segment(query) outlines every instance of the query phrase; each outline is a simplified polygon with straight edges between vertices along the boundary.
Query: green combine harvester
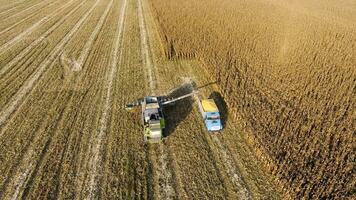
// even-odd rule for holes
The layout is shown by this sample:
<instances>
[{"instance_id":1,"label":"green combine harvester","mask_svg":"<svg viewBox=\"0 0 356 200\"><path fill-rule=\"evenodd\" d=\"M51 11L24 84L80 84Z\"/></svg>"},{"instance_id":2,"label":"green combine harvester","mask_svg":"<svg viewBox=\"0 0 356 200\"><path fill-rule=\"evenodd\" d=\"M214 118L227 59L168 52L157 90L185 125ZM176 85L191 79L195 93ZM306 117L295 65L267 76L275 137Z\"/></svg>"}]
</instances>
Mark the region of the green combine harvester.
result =
<instances>
[{"instance_id":1,"label":"green combine harvester","mask_svg":"<svg viewBox=\"0 0 356 200\"><path fill-rule=\"evenodd\" d=\"M197 99L199 108L199 110L201 113L206 127L209 132L213 132L222 130L223 128L220 118L220 114L218 109L213 99L203 99L202 101L198 94L198 91L194 91L188 94L175 98L168 98L165 96L147 96L132 103L127 104L126 107L127 110L131 110L136 107L141 106L142 110L141 113L143 129L144 137L144 142L158 142L162 140L164 131L166 127L165 124L165 120L163 111L163 107L168 104L193 96Z\"/></svg>"}]
</instances>

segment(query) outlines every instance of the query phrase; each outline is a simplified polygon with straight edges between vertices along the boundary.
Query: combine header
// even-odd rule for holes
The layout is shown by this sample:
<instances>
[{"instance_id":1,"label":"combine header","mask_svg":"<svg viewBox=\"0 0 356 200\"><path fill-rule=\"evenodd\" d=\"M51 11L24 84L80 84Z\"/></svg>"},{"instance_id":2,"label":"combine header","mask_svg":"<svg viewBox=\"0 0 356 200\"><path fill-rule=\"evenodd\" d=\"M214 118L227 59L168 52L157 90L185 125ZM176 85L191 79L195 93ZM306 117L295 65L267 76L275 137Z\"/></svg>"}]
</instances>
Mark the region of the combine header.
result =
<instances>
[{"instance_id":1,"label":"combine header","mask_svg":"<svg viewBox=\"0 0 356 200\"><path fill-rule=\"evenodd\" d=\"M145 142L159 142L163 138L163 134L165 129L165 122L163 110L164 106L186 98L193 96L198 100L199 109L203 117L206 126L209 131L218 131L222 129L219 111L213 99L200 100L200 97L197 95L199 91L194 91L185 95L174 98L169 98L165 96L147 96L134 102L127 104L126 107L127 110L131 110L136 107L141 106L142 110L141 114L142 120L143 129L144 137Z\"/></svg>"}]
</instances>

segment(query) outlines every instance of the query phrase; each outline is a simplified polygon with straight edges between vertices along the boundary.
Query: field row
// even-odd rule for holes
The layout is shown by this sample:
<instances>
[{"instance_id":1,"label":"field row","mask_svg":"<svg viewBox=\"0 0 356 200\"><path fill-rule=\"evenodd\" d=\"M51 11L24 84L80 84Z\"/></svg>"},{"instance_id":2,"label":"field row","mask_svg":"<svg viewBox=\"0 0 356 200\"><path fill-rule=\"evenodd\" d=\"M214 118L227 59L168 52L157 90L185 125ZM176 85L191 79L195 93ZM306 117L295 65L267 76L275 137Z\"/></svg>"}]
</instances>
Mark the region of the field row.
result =
<instances>
[{"instance_id":1,"label":"field row","mask_svg":"<svg viewBox=\"0 0 356 200\"><path fill-rule=\"evenodd\" d=\"M103 90L102 83L106 80L105 76L108 69L108 64L111 59L111 47L116 35L116 29L121 3L119 2L97 0L79 4L78 10L73 6L66 25L62 24L46 38L53 37L53 44L52 49L49 48L42 61L40 56L33 58L43 66L43 70L33 63L34 75L30 75L31 82L24 81L25 84L32 83L31 87L19 86L23 88L29 88L28 95L22 95L24 99L16 109L14 115L2 130L1 141L6 150L2 151L1 158L6 159L6 165L2 165L2 187L6 189L5 196L8 194L22 196L74 197L87 196L91 192L80 188L87 188L88 176L92 170L86 158L90 157L93 138L98 122L98 114L101 109L101 94ZM76 70L74 61L83 56L85 60L80 71ZM25 186L31 186L28 191Z\"/></svg>"}]
</instances>

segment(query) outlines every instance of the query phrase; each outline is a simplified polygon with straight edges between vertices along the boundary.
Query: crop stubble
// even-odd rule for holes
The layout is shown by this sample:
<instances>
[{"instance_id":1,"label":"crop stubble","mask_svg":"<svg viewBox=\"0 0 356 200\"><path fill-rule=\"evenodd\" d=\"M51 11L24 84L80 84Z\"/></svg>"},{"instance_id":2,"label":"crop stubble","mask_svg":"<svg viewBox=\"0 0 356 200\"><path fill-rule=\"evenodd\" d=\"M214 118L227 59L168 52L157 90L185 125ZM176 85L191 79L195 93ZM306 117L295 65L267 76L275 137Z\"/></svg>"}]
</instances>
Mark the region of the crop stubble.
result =
<instances>
[{"instance_id":1,"label":"crop stubble","mask_svg":"<svg viewBox=\"0 0 356 200\"><path fill-rule=\"evenodd\" d=\"M43 94L44 96L45 99L47 94L50 98L50 96L53 96L49 94L57 94L57 93L56 89L48 89L44 90L49 92L47 93L46 91L44 94L42 92L42 96ZM49 71L46 77L52 78L58 78L58 74L57 77L54 77L52 76L54 75L56 76L56 74L51 75L52 73L50 72ZM35 109L41 110L41 108L37 107L35 107L33 111L31 112L36 113L37 110ZM58 101L63 103L67 102L65 98L64 99L61 99ZM50 116L43 114L41 115L41 114L37 116L48 116L46 117L50 119L51 119ZM14 131L15 130L10 131L12 130L10 129L14 127L9 127L9 128L8 132L10 133ZM54 71L56 72L58 73L58 68L54 67ZM33 102L29 101L31 102L26 102L29 103L33 108ZM54 107L53 110L54 111L59 108ZM31 119L27 119L27 121L32 119L28 116L26 117ZM52 126L55 126L56 123L51 122L53 123ZM20 135L21 139L25 135ZM39 88L35 88L38 90L35 92L39 92L38 89ZM49 131L51 127L46 131L45 132ZM43 104L41 105L41 104L38 106L44 106ZM75 26L73 30L75 30L76 27ZM59 86L55 86L54 88L58 87ZM58 118L54 120L57 121L58 119ZM57 113L61 113L59 112L54 112ZM63 96L59 96L61 97L63 98ZM50 102L52 101L48 101L48 103ZM15 131L16 133L19 131ZM22 139L26 139L26 136L25 138ZM53 70L51 70L52 72L53 72ZM32 125L30 124L29 124L30 126ZM46 141L45 138L44 141ZM62 84L57 84L60 85ZM66 96L65 94L64 97ZM49 111L51 110L50 108ZM21 127L24 128L26 127ZM48 137L43 137L46 138ZM8 150L7 152L9 153ZM99 12L98 14L100 14ZM49 113L51 113L50 111ZM53 117L52 115L51 117ZM2 139L4 139L3 137ZM59 77L60 79L60 76ZM43 110L42 111L43 113ZM26 118L25 119L26 121Z\"/></svg>"}]
</instances>

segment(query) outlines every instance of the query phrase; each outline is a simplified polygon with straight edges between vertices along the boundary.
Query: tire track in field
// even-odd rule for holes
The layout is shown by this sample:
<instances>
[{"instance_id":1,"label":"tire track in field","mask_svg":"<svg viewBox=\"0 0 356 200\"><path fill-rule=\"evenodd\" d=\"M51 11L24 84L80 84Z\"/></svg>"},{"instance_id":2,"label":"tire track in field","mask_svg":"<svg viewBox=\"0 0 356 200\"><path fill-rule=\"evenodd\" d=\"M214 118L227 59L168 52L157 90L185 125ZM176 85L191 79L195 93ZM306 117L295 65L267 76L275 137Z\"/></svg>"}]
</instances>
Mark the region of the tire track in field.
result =
<instances>
[{"instance_id":1,"label":"tire track in field","mask_svg":"<svg viewBox=\"0 0 356 200\"><path fill-rule=\"evenodd\" d=\"M49 55L39 66L39 67L34 73L24 84L19 90L11 99L0 112L0 128L8 118L15 110L22 100L32 89L35 83L40 77L47 68L59 54L60 52L67 43L71 38L79 29L84 22L89 16L96 7L98 4L100 0L96 0L95 4L91 7L89 11L80 19L70 31L54 48L49 54Z\"/></svg>"},{"instance_id":2,"label":"tire track in field","mask_svg":"<svg viewBox=\"0 0 356 200\"><path fill-rule=\"evenodd\" d=\"M29 140L23 146L23 148L17 151L20 152L19 156L16 156L14 162L10 163L10 169L5 175L6 179L0 187L5 193L0 193L0 198L6 199L10 199L11 195L15 195L13 191L15 186L10 184L14 184L13 178L17 176L14 175L19 174L20 178L18 183L26 182L27 185L32 181L35 171L33 171L37 168L39 161L33 156L40 155L40 160L45 151L46 152L47 148L44 141L47 136L38 138L35 140L34 134L38 133L43 126L42 124L41 127L37 127L31 130L33 136L25 137ZM30 146L35 143L38 148L39 143L45 146L39 155L34 152L37 147ZM45 87L49 87L50 85L55 86L51 83L54 81L52 76L49 81L45 83ZM21 187L16 188L16 196L20 195L24 195L24 193L20 193ZM25 116L30 118L34 116L32 112ZM45 116L45 122L51 116ZM26 187L24 191L29 188ZM21 197L25 200L27 198ZM46 94L42 93L42 96ZM45 127L47 131L48 127ZM52 124L53 125L57 126L56 124Z\"/></svg>"},{"instance_id":3,"label":"tire track in field","mask_svg":"<svg viewBox=\"0 0 356 200\"><path fill-rule=\"evenodd\" d=\"M169 164L167 152L163 148L163 144L159 143L158 145L159 151L160 156L158 160L160 165L158 169L154 169L158 177L159 188L158 199L173 199L177 196L174 186L174 180L173 174L168 167L168 162ZM148 74L149 84L150 91L151 95L155 95L156 86L156 82L153 78L152 71L153 66L149 51L149 45L147 36L148 34L146 28L146 24L144 18L142 1L138 0L138 13L139 23L141 42L141 49L143 61Z\"/></svg>"},{"instance_id":4,"label":"tire track in field","mask_svg":"<svg viewBox=\"0 0 356 200\"><path fill-rule=\"evenodd\" d=\"M231 180L235 187L236 187L239 198L244 200L248 200L252 199L251 192L247 189L246 184L242 178L240 174L236 168L236 165L233 158L230 154L231 154L227 149L221 142L217 135L212 135L212 140L216 146L218 150L219 157L222 159L222 163L224 164L224 168L227 170L229 177L230 175Z\"/></svg>"},{"instance_id":5,"label":"tire track in field","mask_svg":"<svg viewBox=\"0 0 356 200\"><path fill-rule=\"evenodd\" d=\"M220 140L217 135L213 133L211 136L213 144L214 145L209 145L211 150L211 152L213 155L215 154L213 146L217 151L217 157L222 160L223 166L225 169L233 184L237 189L238 196L242 199L253 199L252 195L249 190L246 186L246 184L243 179L240 175L241 174L237 168L233 157L230 152L227 148ZM189 74L194 74L193 70L190 67L189 72ZM209 140L205 135L205 139L208 141ZM199 100L196 96L196 101L200 101ZM199 118L201 118L200 112L199 114Z\"/></svg>"},{"instance_id":6,"label":"tire track in field","mask_svg":"<svg viewBox=\"0 0 356 200\"><path fill-rule=\"evenodd\" d=\"M1 31L0 30L0 35L9 31L18 25L29 19L39 13L35 12L33 12L33 13L24 18L19 21L18 21L12 25ZM56 3L57 2L53 2L49 4L48 7L49 7ZM70 2L74 1L72 0L70 1L69 2ZM66 4L63 5L66 5L68 3L68 1ZM61 9L61 8L57 10L57 11Z\"/></svg>"},{"instance_id":7,"label":"tire track in field","mask_svg":"<svg viewBox=\"0 0 356 200\"><path fill-rule=\"evenodd\" d=\"M1 112L0 122L0 126L5 121L4 116L7 118L15 109L25 95L31 91L36 80L38 80L49 64L52 66L53 62L58 55L62 50L63 48L86 20L99 3L100 0L96 0L95 4L91 7L89 11L84 14L81 18L70 31L51 52L49 58L43 61L38 69L35 73L30 79L24 86L20 88L20 91L16 93L14 98L10 101L9 105L6 106L5 110ZM35 164L36 159L30 159L35 157L35 153L31 148L27 153L28 155L24 157L27 158L26 168L25 171L14 177L11 181L10 186L15 186L15 191L12 197L12 199L18 199L19 196L21 196L21 193L16 191L20 191L24 186L28 180L28 176L33 172Z\"/></svg>"},{"instance_id":8,"label":"tire track in field","mask_svg":"<svg viewBox=\"0 0 356 200\"><path fill-rule=\"evenodd\" d=\"M252 195L245 182L241 176L239 171L236 166L235 161L231 153L228 149L225 144L222 143L217 135L213 133L211 136L213 144L210 148L212 152L212 154L215 154L214 150L214 146L217 151L217 157L222 160L223 167L224 167L231 181L235 187L236 187L239 198L248 200L253 199ZM194 73L190 68L190 73L188 74L194 74ZM195 101L199 101L198 97ZM205 135L206 140L210 140L206 137ZM199 112L199 117L201 117L200 113Z\"/></svg>"},{"instance_id":9,"label":"tire track in field","mask_svg":"<svg viewBox=\"0 0 356 200\"><path fill-rule=\"evenodd\" d=\"M42 24L47 21L48 17L44 17L30 27L12 39L1 46L0 47L0 55L10 48L16 43L17 43L24 37L29 35L35 29Z\"/></svg>"},{"instance_id":10,"label":"tire track in field","mask_svg":"<svg viewBox=\"0 0 356 200\"><path fill-rule=\"evenodd\" d=\"M66 82L64 82L62 86L60 88L59 93L55 99L55 101L63 102L61 104L64 102L69 102L68 104L63 107L63 112L61 113L65 113L72 112L69 107L73 106L73 99L75 95L73 94L67 95L67 98L62 96L66 96L66 93L61 93L70 87L73 87L69 85L73 83L74 79L72 77L72 83ZM64 118L60 117L55 120L55 121L58 126L54 129L55 131L48 136L45 142L46 146L50 146L55 145L54 142L58 137L63 137L63 135L59 136L58 135L61 129L59 129L59 127L63 128ZM46 156L48 156L47 150L42 150L40 159L37 159L37 162L32 173L27 184L32 184L34 178L38 176L36 175L41 175L39 171L39 170L43 170L43 169L41 165L45 159ZM53 191L51 192L53 196L50 198L57 198L57 194L59 193L58 189L59 185L53 193ZM85 77L86 75L81 73L76 79L80 79L84 76ZM28 194L28 191L23 193L23 197L21 198L26 198ZM76 103L80 102L83 100L84 96L79 99L77 99ZM75 81L75 88L78 84L78 81ZM62 154L61 159L63 159L63 157L64 153L60 153ZM70 123L74 124L74 121L70 121ZM63 51L61 51L60 55L62 55ZM58 100L61 97L62 101ZM62 100L67 99L69 100L64 101ZM68 148L66 146L65 144L64 148ZM54 149L52 148L49 150L51 151ZM61 169L60 167L59 172L60 174ZM101 18L103 15L105 14L101 14ZM57 62L53 62L52 64L56 63ZM56 163L51 166L58 164Z\"/></svg>"},{"instance_id":11,"label":"tire track in field","mask_svg":"<svg viewBox=\"0 0 356 200\"><path fill-rule=\"evenodd\" d=\"M9 12L14 9L16 9L18 5L19 5L25 1L27 0L22 0L22 1L12 4L14 5L9 5L7 9L6 7L3 11L0 11L0 15L2 15L4 13Z\"/></svg>"},{"instance_id":12,"label":"tire track in field","mask_svg":"<svg viewBox=\"0 0 356 200\"><path fill-rule=\"evenodd\" d=\"M184 199L188 198L186 192L183 188L183 183L181 177L182 176L177 163L175 159L175 154L171 152L171 148L169 144L167 144L164 148L160 147L162 153L164 149L165 156L165 160L170 159L171 163L172 170L174 171L174 177L172 177L175 181L175 190L177 195L176 195L178 199ZM159 74L158 69L157 69L155 60L151 60L153 61L154 70L154 74ZM153 17L151 12L148 11L147 14L150 19L147 20L154 21ZM151 51L151 56L152 58L156 58L155 52L152 48ZM153 32L157 30L151 29L153 27L147 26L148 33L151 31ZM164 94L170 94L174 89L166 93L166 91L165 90ZM160 82L160 78L156 78L157 82ZM148 34L148 39L149 41L150 39L150 34ZM158 88L156 89L160 89L162 88ZM154 41L154 39L151 40Z\"/></svg>"},{"instance_id":13,"label":"tire track in field","mask_svg":"<svg viewBox=\"0 0 356 200\"><path fill-rule=\"evenodd\" d=\"M228 149L221 142L217 135L212 135L212 140L215 145L214 145L218 151L219 158L223 160L222 161L223 165L227 172L227 173L230 177L231 181L238 191L237 192L240 199L248 200L253 199L252 196L238 170L235 165L235 162ZM192 72L189 74L193 74Z\"/></svg>"},{"instance_id":14,"label":"tire track in field","mask_svg":"<svg viewBox=\"0 0 356 200\"><path fill-rule=\"evenodd\" d=\"M152 63L149 52L149 48L147 36L147 32L145 23L143 13L142 3L141 0L138 0L138 11L139 23L141 39L141 45L142 57L144 61L144 66L145 66L148 73L149 85L151 95L155 95L155 89L156 84L154 80L153 81L152 68Z\"/></svg>"},{"instance_id":15,"label":"tire track in field","mask_svg":"<svg viewBox=\"0 0 356 200\"><path fill-rule=\"evenodd\" d=\"M57 28L63 23L64 23L67 18L69 17L87 1L83 1L72 10L63 17L52 26L36 40L30 44L15 57L13 59L0 69L0 77L12 67L21 60L33 49L41 42L45 40L47 37L49 35ZM72 0L66 4L61 8L59 9L65 9L70 6L70 4L76 0ZM0 127L1 125L1 118L0 120ZM55 16L58 13L54 13Z\"/></svg>"},{"instance_id":16,"label":"tire track in field","mask_svg":"<svg viewBox=\"0 0 356 200\"><path fill-rule=\"evenodd\" d=\"M234 159L231 154L231 153L227 148L220 140L218 137L218 135L212 134L211 137L215 147L218 151L218 157L223 160L222 161L223 165L227 172L227 173L230 177L231 181L238 190L237 192L240 198L245 200L246 199L253 199L251 192L250 192L246 186L246 184L240 174L238 168L237 170L236 165ZM192 70L190 68L190 73L188 74L194 74ZM201 117L200 114L199 112L199 117Z\"/></svg>"},{"instance_id":17,"label":"tire track in field","mask_svg":"<svg viewBox=\"0 0 356 200\"><path fill-rule=\"evenodd\" d=\"M211 150L210 150L213 155L217 154L218 159L221 159L222 161L223 166L227 173L233 185L237 191L237 194L240 199L247 200L253 199L252 195L245 182L241 176L239 171L236 166L235 161L231 153L226 146L226 145L221 142L218 136L214 133L210 134L211 136L211 140L205 135L205 138L207 141L212 141L212 144L208 144ZM189 73L190 74L194 74L194 73L190 68ZM201 114L199 113L198 112L199 118L201 118ZM199 100L196 96L196 101L200 101ZM217 153L215 153L214 149L215 149Z\"/></svg>"},{"instance_id":18,"label":"tire track in field","mask_svg":"<svg viewBox=\"0 0 356 200\"><path fill-rule=\"evenodd\" d=\"M25 9L20 11L13 15L9 15L3 18L3 20L8 20L9 18L13 18L17 16L22 14L23 13L24 13L29 10L30 10L35 7L39 6L43 4L45 4L50 1L52 0L47 0L45 1L40 1L40 2L33 5ZM33 12L35 12L34 10Z\"/></svg>"},{"instance_id":19,"label":"tire track in field","mask_svg":"<svg viewBox=\"0 0 356 200\"><path fill-rule=\"evenodd\" d=\"M24 182L27 178L30 172L30 169L33 167L31 163L30 165L26 170L26 171L21 174L19 178L20 182ZM11 200L16 200L20 192L20 187L17 187L11 198Z\"/></svg>"},{"instance_id":20,"label":"tire track in field","mask_svg":"<svg viewBox=\"0 0 356 200\"><path fill-rule=\"evenodd\" d=\"M113 0L111 0L111 1L107 6L105 10L98 21L91 35L90 35L88 40L84 46L79 57L86 58L82 60L85 62L94 42L103 26L106 19L113 4ZM81 87L76 83L79 83L82 78L85 77L85 73L80 73L78 78L74 78L78 80L74 83L73 82L73 77L71 77L69 81L72 81L71 83L67 82L63 84L67 84L68 85L62 88L66 88L71 87L70 84L74 84L77 85L73 87L77 88L75 87ZM67 62L70 66L67 66L71 69L68 70L72 70L71 68L76 62L72 60L66 59L68 58L63 57L63 50L60 54L61 60L63 60ZM68 101L69 103L64 110L68 110L66 109L71 106L70 105L74 104L73 101L74 95L70 95L70 97ZM56 137L58 136L57 129L56 133L54 133L51 137L51 138ZM58 124L63 123L63 118L61 117L58 122ZM60 192L57 187L56 195L57 194L61 193ZM84 97L83 97L78 101L82 101ZM67 144L66 142L65 148L67 148ZM62 155L63 157L64 155L65 149ZM63 170L59 167L59 171ZM39 161L40 164L43 161ZM72 124L75 122L71 122ZM63 111L66 112L68 111Z\"/></svg>"},{"instance_id":21,"label":"tire track in field","mask_svg":"<svg viewBox=\"0 0 356 200\"><path fill-rule=\"evenodd\" d=\"M120 18L118 22L118 36L115 42L115 45L111 56L112 62L111 62L109 74L107 74L107 81L105 85L106 92L105 97L105 101L103 106L103 110L101 114L99 125L99 129L97 135L95 136L94 147L91 146L91 156L89 160L90 173L89 182L89 191L88 195L86 199L95 199L95 193L97 189L97 185L98 167L100 159L100 152L102 140L107 130L107 125L109 116L111 111L110 106L112 103L112 91L113 87L114 75L116 74L117 70L120 70L121 59L123 50L120 49L122 45L122 36L124 25L125 16L127 0L124 0L123 5L121 9L121 13ZM119 59L117 56L120 50ZM119 69L117 67L118 64Z\"/></svg>"},{"instance_id":22,"label":"tire track in field","mask_svg":"<svg viewBox=\"0 0 356 200\"><path fill-rule=\"evenodd\" d=\"M8 9L10 9L17 5L18 4L22 3L22 2L26 0L18 0L20 1L15 1L11 3L13 4L8 4L10 3L0 6L0 15L3 11L4 12Z\"/></svg>"},{"instance_id":23,"label":"tire track in field","mask_svg":"<svg viewBox=\"0 0 356 200\"><path fill-rule=\"evenodd\" d=\"M79 71L81 70L84 63L88 56L92 46L99 32L102 28L105 21L112 6L113 2L113 0L111 0L111 1L104 12L104 13L101 17L98 23L84 47L81 54L76 62L74 62L73 71Z\"/></svg>"}]
</instances>

